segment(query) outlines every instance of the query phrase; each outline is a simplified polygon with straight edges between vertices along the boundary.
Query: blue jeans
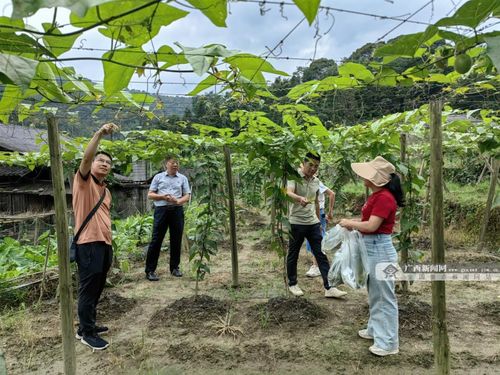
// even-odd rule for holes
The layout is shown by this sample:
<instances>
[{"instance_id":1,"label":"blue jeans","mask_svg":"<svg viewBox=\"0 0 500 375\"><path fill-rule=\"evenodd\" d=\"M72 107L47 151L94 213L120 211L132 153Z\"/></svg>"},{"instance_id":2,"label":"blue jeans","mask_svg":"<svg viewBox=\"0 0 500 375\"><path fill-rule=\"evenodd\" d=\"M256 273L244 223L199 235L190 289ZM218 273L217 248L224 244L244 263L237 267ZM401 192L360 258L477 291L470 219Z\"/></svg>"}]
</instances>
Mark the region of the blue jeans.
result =
<instances>
[{"instance_id":1,"label":"blue jeans","mask_svg":"<svg viewBox=\"0 0 500 375\"><path fill-rule=\"evenodd\" d=\"M325 209L320 209L320 215L321 233L324 238L326 231L326 225L327 227L326 216L324 210ZM312 253L310 244L309 243L307 239L306 240L306 248L307 252Z\"/></svg>"},{"instance_id":2,"label":"blue jeans","mask_svg":"<svg viewBox=\"0 0 500 375\"><path fill-rule=\"evenodd\" d=\"M368 286L369 311L368 334L374 337L374 343L378 348L389 351L399 348L398 331L398 308L395 290L395 284L394 280L378 280L375 276L375 268L378 262L392 262L396 263L398 258L396 251L392 243L391 235L387 234L377 234L373 235L364 235L363 237L366 247L368 258L369 271Z\"/></svg>"}]
</instances>

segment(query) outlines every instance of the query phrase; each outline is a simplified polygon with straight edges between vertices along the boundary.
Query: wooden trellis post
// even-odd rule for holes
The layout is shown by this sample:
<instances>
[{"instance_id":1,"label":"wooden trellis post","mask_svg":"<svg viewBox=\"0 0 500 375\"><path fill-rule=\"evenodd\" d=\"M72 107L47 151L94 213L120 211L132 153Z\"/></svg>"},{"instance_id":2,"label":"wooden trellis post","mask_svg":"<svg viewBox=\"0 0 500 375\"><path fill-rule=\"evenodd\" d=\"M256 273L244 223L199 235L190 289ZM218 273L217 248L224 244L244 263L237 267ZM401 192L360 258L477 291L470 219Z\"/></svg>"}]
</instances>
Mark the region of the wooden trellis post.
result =
<instances>
[{"instance_id":1,"label":"wooden trellis post","mask_svg":"<svg viewBox=\"0 0 500 375\"><path fill-rule=\"evenodd\" d=\"M68 228L67 217L66 192L64 182L63 169L60 150L60 143L57 123L53 115L48 115L47 118L52 181L54 196L54 202L56 218L56 228L58 251L59 288L61 326L64 364L64 373L67 375L72 375L76 374L76 358L74 342L73 321L73 309L72 286L71 272L68 247Z\"/></svg>"},{"instance_id":2,"label":"wooden trellis post","mask_svg":"<svg viewBox=\"0 0 500 375\"><path fill-rule=\"evenodd\" d=\"M443 202L443 162L442 139L442 103L440 100L430 101L430 134L431 148L430 157L431 221L432 264L443 264L445 260L444 237ZM445 280L432 281L432 282L432 321L433 337L434 359L437 374L444 375L450 374L450 367L449 360L450 356L449 341L447 332L446 315L446 301Z\"/></svg>"},{"instance_id":3,"label":"wooden trellis post","mask_svg":"<svg viewBox=\"0 0 500 375\"><path fill-rule=\"evenodd\" d=\"M231 156L230 151L228 146L224 146L223 151L224 149L225 162L226 178L228 190L229 211L230 227L231 251L232 275L232 287L239 287L238 272L238 251L237 247L236 226L235 200L234 195L234 187L232 171L231 160Z\"/></svg>"},{"instance_id":4,"label":"wooden trellis post","mask_svg":"<svg viewBox=\"0 0 500 375\"><path fill-rule=\"evenodd\" d=\"M487 199L486 206L483 218L478 246L477 250L482 251L484 244L486 236L488 224L490 217L493 200L495 196L497 181L499 173L500 164L500 160L492 158L491 165L492 167L489 190Z\"/></svg>"},{"instance_id":5,"label":"wooden trellis post","mask_svg":"<svg viewBox=\"0 0 500 375\"><path fill-rule=\"evenodd\" d=\"M406 154L407 138L405 133L400 133L400 159L402 164L406 164ZM405 244L401 251L401 263L404 267L408 262L408 248ZM403 292L408 292L408 281L403 280L401 285ZM407 215L404 208L400 208L400 220L402 223L404 215ZM404 233L404 238L400 238L400 242L406 243L409 239L408 233ZM401 176L401 182L404 183L404 178L405 177Z\"/></svg>"}]
</instances>

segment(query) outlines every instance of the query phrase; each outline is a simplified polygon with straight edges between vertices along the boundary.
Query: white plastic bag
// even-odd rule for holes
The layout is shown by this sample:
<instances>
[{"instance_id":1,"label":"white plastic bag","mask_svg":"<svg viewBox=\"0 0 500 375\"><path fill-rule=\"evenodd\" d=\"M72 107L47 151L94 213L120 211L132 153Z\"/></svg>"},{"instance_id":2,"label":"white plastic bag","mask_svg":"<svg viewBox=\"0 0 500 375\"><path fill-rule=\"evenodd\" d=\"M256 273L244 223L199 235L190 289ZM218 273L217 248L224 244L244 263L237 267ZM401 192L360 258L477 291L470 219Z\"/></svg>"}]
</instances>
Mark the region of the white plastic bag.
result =
<instances>
[{"instance_id":1,"label":"white plastic bag","mask_svg":"<svg viewBox=\"0 0 500 375\"><path fill-rule=\"evenodd\" d=\"M333 287L343 283L354 289L362 288L366 286L368 271L368 266L366 250L362 236L358 231L350 231L341 227L328 239L329 242L325 249L330 249L328 245L336 244L333 248L341 241L341 247L335 254L328 274L329 284Z\"/></svg>"},{"instance_id":2,"label":"white plastic bag","mask_svg":"<svg viewBox=\"0 0 500 375\"><path fill-rule=\"evenodd\" d=\"M326 250L332 250L338 246L343 240L345 233L347 230L339 225L337 224L336 226L326 232L322 240L322 250L324 254Z\"/></svg>"}]
</instances>

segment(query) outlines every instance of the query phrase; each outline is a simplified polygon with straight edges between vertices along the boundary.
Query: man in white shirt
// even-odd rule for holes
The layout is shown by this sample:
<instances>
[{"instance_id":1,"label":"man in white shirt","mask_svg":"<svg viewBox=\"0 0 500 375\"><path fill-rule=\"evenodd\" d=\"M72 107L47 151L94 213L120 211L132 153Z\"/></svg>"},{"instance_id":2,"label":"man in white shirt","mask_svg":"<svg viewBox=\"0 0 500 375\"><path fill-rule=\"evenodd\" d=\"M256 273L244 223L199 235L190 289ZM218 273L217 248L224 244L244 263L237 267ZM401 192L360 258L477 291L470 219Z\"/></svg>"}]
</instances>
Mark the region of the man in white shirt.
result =
<instances>
[{"instance_id":1,"label":"man in white shirt","mask_svg":"<svg viewBox=\"0 0 500 375\"><path fill-rule=\"evenodd\" d=\"M321 231L324 238L326 231L327 223L333 219L333 211L335 199L335 193L327 187L320 181L319 184L319 191L318 198L320 210L320 217ZM306 276L311 277L315 277L322 276L318 266L315 258L313 256L313 262L309 270L306 272ZM325 194L329 196L328 214L325 214ZM306 249L308 253L312 255L311 247L308 241L306 239Z\"/></svg>"},{"instance_id":2,"label":"man in white shirt","mask_svg":"<svg viewBox=\"0 0 500 375\"><path fill-rule=\"evenodd\" d=\"M161 246L167 230L170 229L170 271L173 276L177 277L181 277L182 273L179 268L180 260L182 235L184 227L184 216L183 205L190 200L191 190L186 176L178 172L179 168L178 160L173 156L167 156L165 160L166 171L155 175L149 189L148 198L153 200L155 206L152 239L148 249L145 268L146 278L150 281L158 281L159 277L156 273Z\"/></svg>"}]
</instances>

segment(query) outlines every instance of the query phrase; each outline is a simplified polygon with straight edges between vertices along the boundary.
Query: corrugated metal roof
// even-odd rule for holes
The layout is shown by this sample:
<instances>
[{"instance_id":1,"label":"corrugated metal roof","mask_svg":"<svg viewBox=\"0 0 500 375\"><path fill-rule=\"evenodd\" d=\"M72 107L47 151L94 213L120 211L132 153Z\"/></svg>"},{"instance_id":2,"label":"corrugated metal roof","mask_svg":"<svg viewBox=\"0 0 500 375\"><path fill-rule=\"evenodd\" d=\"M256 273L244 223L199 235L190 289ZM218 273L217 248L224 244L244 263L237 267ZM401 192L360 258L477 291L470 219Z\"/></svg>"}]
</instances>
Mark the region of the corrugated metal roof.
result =
<instances>
[{"instance_id":1,"label":"corrugated metal roof","mask_svg":"<svg viewBox=\"0 0 500 375\"><path fill-rule=\"evenodd\" d=\"M5 177L11 176L20 177L24 176L30 173L30 171L28 168L17 166L11 166L0 164L0 176Z\"/></svg>"},{"instance_id":2,"label":"corrugated metal roof","mask_svg":"<svg viewBox=\"0 0 500 375\"><path fill-rule=\"evenodd\" d=\"M52 185L50 181L36 181L38 182L26 183L21 183L13 185L11 184L0 185L0 193L9 193L24 194L47 195L53 196L53 189ZM66 194L70 195L71 193L69 186L65 186Z\"/></svg>"},{"instance_id":3,"label":"corrugated metal roof","mask_svg":"<svg viewBox=\"0 0 500 375\"><path fill-rule=\"evenodd\" d=\"M39 151L42 144L48 143L46 130L33 128L24 126L8 125L0 124L0 148L10 151L25 152L35 152ZM36 143L39 139L43 140L40 143Z\"/></svg>"}]
</instances>

